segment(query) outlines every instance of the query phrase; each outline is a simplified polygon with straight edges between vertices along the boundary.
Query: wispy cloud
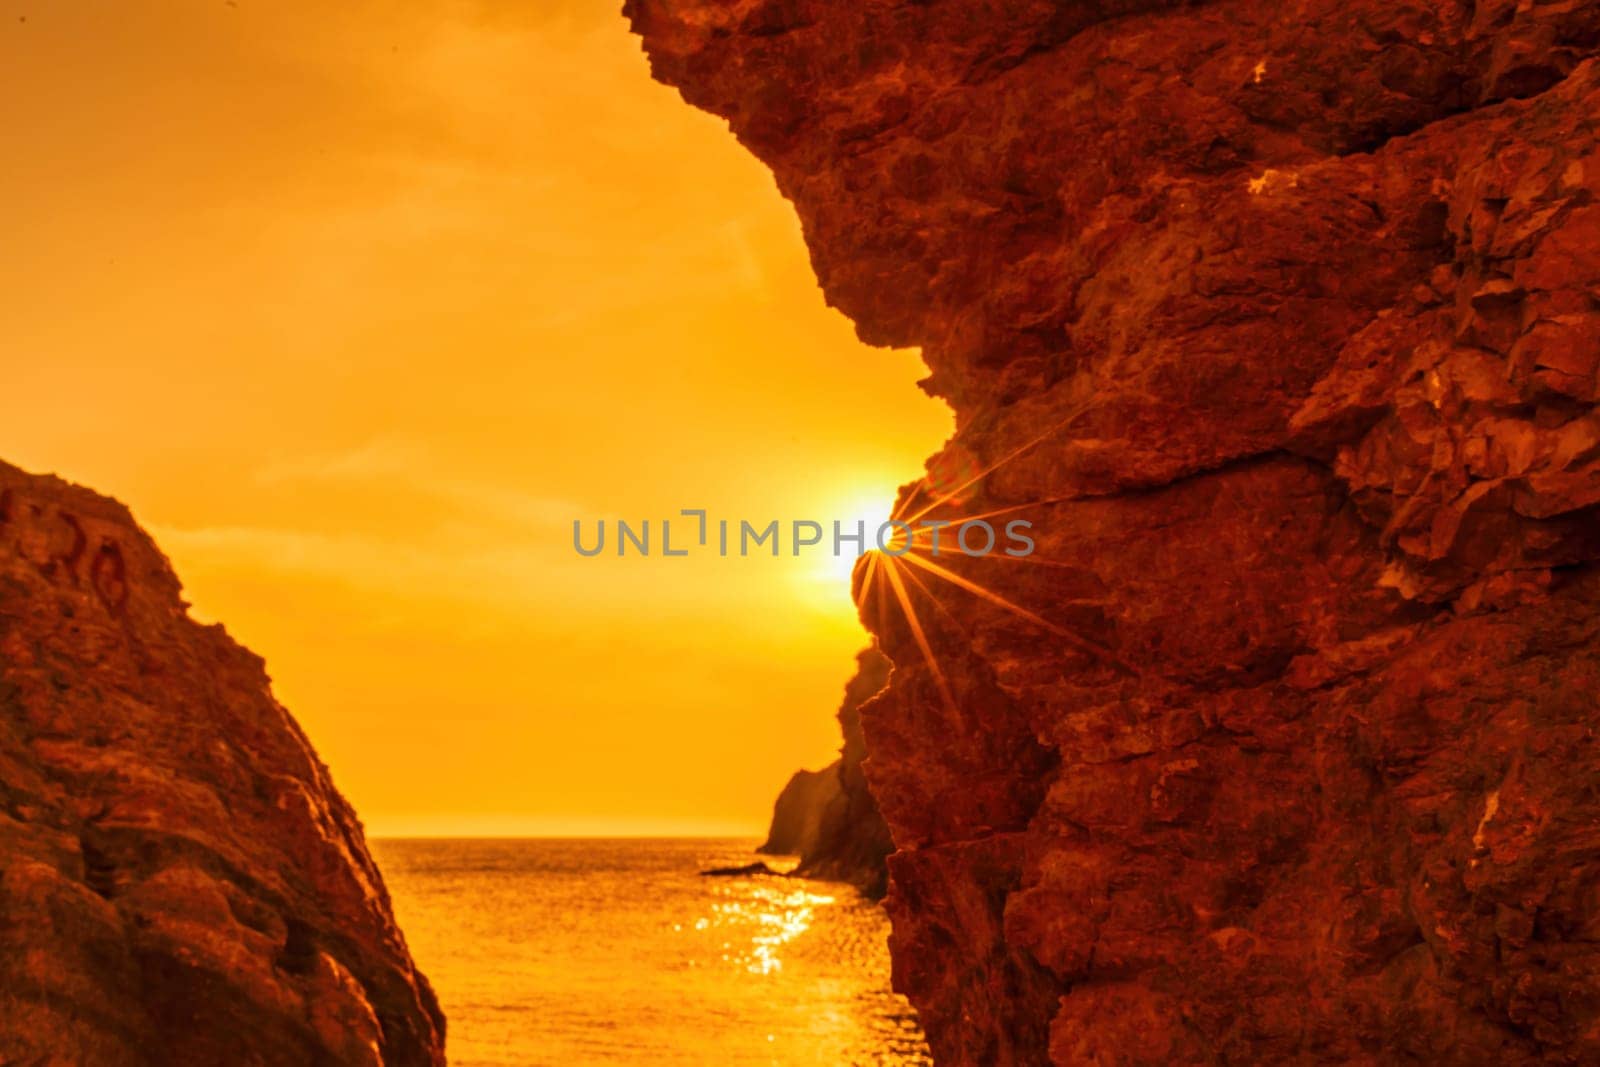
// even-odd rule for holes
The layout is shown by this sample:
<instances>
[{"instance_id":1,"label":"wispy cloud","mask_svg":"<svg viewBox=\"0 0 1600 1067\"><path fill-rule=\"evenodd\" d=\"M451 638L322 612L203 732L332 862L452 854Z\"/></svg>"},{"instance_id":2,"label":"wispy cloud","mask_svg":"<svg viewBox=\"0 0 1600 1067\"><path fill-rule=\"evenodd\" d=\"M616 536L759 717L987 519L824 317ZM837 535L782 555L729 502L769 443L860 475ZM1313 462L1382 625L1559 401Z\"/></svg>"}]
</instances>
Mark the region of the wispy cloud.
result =
<instances>
[{"instance_id":1,"label":"wispy cloud","mask_svg":"<svg viewBox=\"0 0 1600 1067\"><path fill-rule=\"evenodd\" d=\"M458 509L463 519L472 517L542 529L562 527L589 513L581 503L564 498L532 493L509 486L474 480L442 465L423 448L397 438L379 438L347 450L277 460L256 470L254 477L259 485L274 486L314 483L328 485L363 485L406 496L423 496Z\"/></svg>"}]
</instances>

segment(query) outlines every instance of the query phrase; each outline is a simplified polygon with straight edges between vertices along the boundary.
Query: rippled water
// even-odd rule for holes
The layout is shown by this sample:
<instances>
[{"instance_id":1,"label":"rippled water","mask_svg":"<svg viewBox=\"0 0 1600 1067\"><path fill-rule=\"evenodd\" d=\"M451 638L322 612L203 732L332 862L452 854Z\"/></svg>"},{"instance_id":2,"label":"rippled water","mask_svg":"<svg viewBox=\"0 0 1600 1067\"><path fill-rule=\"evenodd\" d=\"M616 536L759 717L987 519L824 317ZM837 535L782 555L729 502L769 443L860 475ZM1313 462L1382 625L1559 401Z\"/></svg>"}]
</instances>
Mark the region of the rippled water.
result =
<instances>
[{"instance_id":1,"label":"rippled water","mask_svg":"<svg viewBox=\"0 0 1600 1067\"><path fill-rule=\"evenodd\" d=\"M880 909L845 886L768 877L704 878L699 869L750 863L752 842L711 840L380 840L373 844L413 954L434 984L449 1020L447 1051L454 1067L612 1064L701 1065L921 1065L930 1063L909 1005L888 988L887 922Z\"/></svg>"}]
</instances>

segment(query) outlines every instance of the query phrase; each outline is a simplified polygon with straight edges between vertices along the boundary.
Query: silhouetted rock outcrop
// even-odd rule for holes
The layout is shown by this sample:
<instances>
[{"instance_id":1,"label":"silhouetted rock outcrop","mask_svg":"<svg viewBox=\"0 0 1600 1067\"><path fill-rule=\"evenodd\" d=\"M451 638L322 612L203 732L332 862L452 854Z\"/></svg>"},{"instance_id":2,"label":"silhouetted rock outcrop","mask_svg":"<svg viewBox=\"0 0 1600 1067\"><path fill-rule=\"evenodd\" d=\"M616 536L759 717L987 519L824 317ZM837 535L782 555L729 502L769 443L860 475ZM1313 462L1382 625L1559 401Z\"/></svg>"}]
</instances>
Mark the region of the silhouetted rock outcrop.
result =
<instances>
[{"instance_id":1,"label":"silhouetted rock outcrop","mask_svg":"<svg viewBox=\"0 0 1600 1067\"><path fill-rule=\"evenodd\" d=\"M290 715L272 697L262 661L213 627L189 619L171 566L120 504L51 477L35 477L0 463L0 1063L125 1067L223 1064L424 1067L443 1063L444 1021L428 984L412 963L357 820Z\"/></svg>"},{"instance_id":2,"label":"silhouetted rock outcrop","mask_svg":"<svg viewBox=\"0 0 1600 1067\"><path fill-rule=\"evenodd\" d=\"M698 872L705 877L777 876L779 872L774 871L763 862L758 861L746 865L718 867L705 869Z\"/></svg>"},{"instance_id":3,"label":"silhouetted rock outcrop","mask_svg":"<svg viewBox=\"0 0 1600 1067\"><path fill-rule=\"evenodd\" d=\"M757 851L765 854L798 855L814 851L825 819L836 801L842 798L839 776L839 760L820 771L800 770L793 774L774 804L774 811L767 838Z\"/></svg>"},{"instance_id":4,"label":"silhouetted rock outcrop","mask_svg":"<svg viewBox=\"0 0 1600 1067\"><path fill-rule=\"evenodd\" d=\"M857 655L857 672L847 684L838 716L843 740L840 759L820 772L798 771L777 799L768 838L759 851L782 854L798 854L801 858L793 873L797 876L848 882L875 898L883 896L887 875L885 860L893 846L887 828L870 791L861 767L867 751L861 730L859 708L882 689L888 680L890 663L876 648L867 648Z\"/></svg>"},{"instance_id":5,"label":"silhouetted rock outcrop","mask_svg":"<svg viewBox=\"0 0 1600 1067\"><path fill-rule=\"evenodd\" d=\"M823 290L872 343L921 347L959 430L903 507L942 520L997 512L1034 523L1035 556L896 564L920 628L912 626L880 559L857 571L865 618L896 667L890 688L862 710L873 790L894 835L890 892L896 984L912 998L941 1064L1472 1063L1600 1062L1600 712L1600 386L1600 4L1365 0L890 2L628 0L657 76L728 122L796 205ZM967 487L946 471L989 472Z\"/></svg>"}]
</instances>

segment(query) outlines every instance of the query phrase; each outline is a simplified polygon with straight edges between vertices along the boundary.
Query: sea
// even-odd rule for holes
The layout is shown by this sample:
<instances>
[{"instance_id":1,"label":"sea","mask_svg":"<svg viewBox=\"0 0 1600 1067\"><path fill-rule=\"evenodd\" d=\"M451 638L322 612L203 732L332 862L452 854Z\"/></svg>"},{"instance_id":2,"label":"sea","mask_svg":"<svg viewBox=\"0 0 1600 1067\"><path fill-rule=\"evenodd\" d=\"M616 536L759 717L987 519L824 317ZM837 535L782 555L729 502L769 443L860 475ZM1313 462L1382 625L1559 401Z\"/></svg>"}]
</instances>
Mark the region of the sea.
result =
<instances>
[{"instance_id":1,"label":"sea","mask_svg":"<svg viewBox=\"0 0 1600 1067\"><path fill-rule=\"evenodd\" d=\"M889 988L888 922L881 908L846 885L769 876L704 877L701 870L754 862L753 841L712 839L379 839L372 843L413 956L432 982L448 1018L447 1055L452 1067L524 1067L628 1064L751 1067L897 1067L932 1064L910 1004Z\"/></svg>"}]
</instances>

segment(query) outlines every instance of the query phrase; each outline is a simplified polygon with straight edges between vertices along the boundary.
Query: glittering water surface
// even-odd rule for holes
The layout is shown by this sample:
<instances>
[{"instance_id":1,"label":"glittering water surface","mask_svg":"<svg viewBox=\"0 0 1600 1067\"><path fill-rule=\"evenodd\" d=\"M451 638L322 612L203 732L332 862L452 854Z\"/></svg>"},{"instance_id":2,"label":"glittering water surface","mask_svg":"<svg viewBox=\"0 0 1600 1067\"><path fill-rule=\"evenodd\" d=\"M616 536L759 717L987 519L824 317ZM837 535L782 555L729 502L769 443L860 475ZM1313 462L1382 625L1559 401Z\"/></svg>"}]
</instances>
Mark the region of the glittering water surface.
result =
<instances>
[{"instance_id":1,"label":"glittering water surface","mask_svg":"<svg viewBox=\"0 0 1600 1067\"><path fill-rule=\"evenodd\" d=\"M449 1021L447 1049L453 1067L613 1064L700 1065L924 1065L930 1062L909 1005L888 988L887 922L880 909L846 886L769 877L705 878L699 869L750 863L752 842L715 840L380 840L373 844L411 950L438 993Z\"/></svg>"}]
</instances>

